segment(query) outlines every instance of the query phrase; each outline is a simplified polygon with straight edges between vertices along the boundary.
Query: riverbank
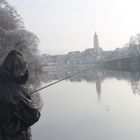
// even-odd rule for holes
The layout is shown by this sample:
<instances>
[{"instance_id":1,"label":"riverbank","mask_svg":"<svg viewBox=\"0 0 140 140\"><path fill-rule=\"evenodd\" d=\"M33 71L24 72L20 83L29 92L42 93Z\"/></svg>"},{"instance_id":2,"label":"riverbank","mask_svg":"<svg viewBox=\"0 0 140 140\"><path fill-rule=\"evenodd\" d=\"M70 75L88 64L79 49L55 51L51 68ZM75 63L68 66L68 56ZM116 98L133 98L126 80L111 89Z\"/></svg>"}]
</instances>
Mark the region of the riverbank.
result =
<instances>
[{"instance_id":1,"label":"riverbank","mask_svg":"<svg viewBox=\"0 0 140 140\"><path fill-rule=\"evenodd\" d=\"M86 67L87 68L98 66L96 64L92 65L94 64L90 65L89 64L87 65L67 65L53 66L49 66L43 67L43 71L57 70L56 69L58 70L59 69L69 69L80 68L81 69Z\"/></svg>"}]
</instances>

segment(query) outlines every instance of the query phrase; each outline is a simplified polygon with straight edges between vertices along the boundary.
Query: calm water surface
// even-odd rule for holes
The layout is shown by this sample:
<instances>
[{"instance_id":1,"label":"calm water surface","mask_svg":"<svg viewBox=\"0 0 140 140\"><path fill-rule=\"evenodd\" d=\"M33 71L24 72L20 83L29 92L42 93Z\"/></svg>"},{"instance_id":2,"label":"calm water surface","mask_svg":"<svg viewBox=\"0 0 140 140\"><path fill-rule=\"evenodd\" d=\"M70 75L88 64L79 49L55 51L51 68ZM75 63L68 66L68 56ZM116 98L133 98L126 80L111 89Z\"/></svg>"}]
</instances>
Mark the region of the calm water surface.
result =
<instances>
[{"instance_id":1,"label":"calm water surface","mask_svg":"<svg viewBox=\"0 0 140 140\"><path fill-rule=\"evenodd\" d=\"M75 77L57 84L44 90L40 92L44 105L41 111L42 115L38 123L33 126L32 129L33 140L139 140L140 138L140 86L139 79L140 75L139 72L128 72L106 71L95 71L91 70ZM72 73L76 71L72 71L48 72L43 76L42 81L42 86L51 83Z\"/></svg>"}]
</instances>

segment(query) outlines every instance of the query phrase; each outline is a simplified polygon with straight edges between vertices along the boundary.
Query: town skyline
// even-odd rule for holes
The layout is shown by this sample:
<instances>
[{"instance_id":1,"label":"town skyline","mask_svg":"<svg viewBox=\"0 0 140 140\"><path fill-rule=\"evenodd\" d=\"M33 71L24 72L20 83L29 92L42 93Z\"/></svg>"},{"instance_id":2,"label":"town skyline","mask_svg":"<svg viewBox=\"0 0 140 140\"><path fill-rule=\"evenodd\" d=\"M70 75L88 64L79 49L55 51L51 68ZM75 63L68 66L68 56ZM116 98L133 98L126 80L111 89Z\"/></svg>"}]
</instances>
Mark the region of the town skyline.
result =
<instances>
[{"instance_id":1,"label":"town skyline","mask_svg":"<svg viewBox=\"0 0 140 140\"><path fill-rule=\"evenodd\" d=\"M9 2L15 7L23 19L27 29L34 33L39 37L40 41L39 49L41 53L45 53L54 55L57 54L65 54L72 51L77 51L77 50L81 51L87 48L91 48L92 44L92 35L96 30L100 38L100 46L102 46L103 50L113 50L116 48L121 48L128 42L131 35L136 35L140 30L139 26L140 22L139 16L140 8L139 10L140 1L136 0L103 0L70 0L72 1L64 0L59 0L59 2L56 0L42 0L38 1L30 0L31 1L26 0L22 1L17 0L13 0Z\"/></svg>"}]
</instances>

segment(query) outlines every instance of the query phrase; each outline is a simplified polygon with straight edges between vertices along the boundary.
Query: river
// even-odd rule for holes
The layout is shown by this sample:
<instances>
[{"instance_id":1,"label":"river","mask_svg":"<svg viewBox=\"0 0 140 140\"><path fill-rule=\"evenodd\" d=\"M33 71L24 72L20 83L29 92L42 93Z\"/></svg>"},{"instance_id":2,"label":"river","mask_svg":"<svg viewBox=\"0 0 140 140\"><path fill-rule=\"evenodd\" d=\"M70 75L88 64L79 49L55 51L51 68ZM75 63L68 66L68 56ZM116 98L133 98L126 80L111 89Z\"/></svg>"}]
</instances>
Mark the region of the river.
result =
<instances>
[{"instance_id":1,"label":"river","mask_svg":"<svg viewBox=\"0 0 140 140\"><path fill-rule=\"evenodd\" d=\"M32 127L33 140L139 140L140 136L139 131L140 133L140 75L139 71L127 72L122 71L100 70L96 70L91 69L76 76L40 91L40 94L44 105L41 112L41 117L39 121ZM62 70L58 71L53 71L44 73L41 79L41 86L43 86L58 80L64 77L79 71L80 70Z\"/></svg>"}]
</instances>

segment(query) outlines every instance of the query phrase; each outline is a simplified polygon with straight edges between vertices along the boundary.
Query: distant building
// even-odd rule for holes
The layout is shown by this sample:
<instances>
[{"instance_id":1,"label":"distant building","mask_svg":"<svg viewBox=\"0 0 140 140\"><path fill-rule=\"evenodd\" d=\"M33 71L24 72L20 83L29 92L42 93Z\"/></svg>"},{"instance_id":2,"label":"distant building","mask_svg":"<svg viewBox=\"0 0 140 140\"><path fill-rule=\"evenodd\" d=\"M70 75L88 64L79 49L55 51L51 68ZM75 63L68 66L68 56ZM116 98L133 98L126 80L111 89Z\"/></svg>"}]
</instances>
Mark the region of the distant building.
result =
<instances>
[{"instance_id":1,"label":"distant building","mask_svg":"<svg viewBox=\"0 0 140 140\"><path fill-rule=\"evenodd\" d=\"M95 31L93 42L93 46L92 48L88 48L82 52L78 51L69 52L68 54L62 55L52 55L54 56L47 55L43 55L41 61L42 59L42 65L50 66L54 66L65 65L65 64L67 65L71 64L69 65L76 65L81 64L79 65L84 64L84 65L89 64L96 64L96 63L101 61L105 58L107 58L110 53L108 52L104 52L100 46L99 48L99 42L98 37L96 32Z\"/></svg>"},{"instance_id":2,"label":"distant building","mask_svg":"<svg viewBox=\"0 0 140 140\"><path fill-rule=\"evenodd\" d=\"M66 62L65 60L66 64L81 64L82 63L81 60L81 55L80 51L76 51L72 52L69 52L66 56Z\"/></svg>"},{"instance_id":3,"label":"distant building","mask_svg":"<svg viewBox=\"0 0 140 140\"><path fill-rule=\"evenodd\" d=\"M115 51L103 51L102 57L103 55L102 59L104 60L112 58L113 52Z\"/></svg>"},{"instance_id":4,"label":"distant building","mask_svg":"<svg viewBox=\"0 0 140 140\"><path fill-rule=\"evenodd\" d=\"M93 47L96 54L98 54L99 50L99 44L98 37L95 31L94 38L94 46Z\"/></svg>"},{"instance_id":5,"label":"distant building","mask_svg":"<svg viewBox=\"0 0 140 140\"><path fill-rule=\"evenodd\" d=\"M80 53L80 51L76 51L72 52L69 52L68 55L76 55Z\"/></svg>"}]
</instances>

